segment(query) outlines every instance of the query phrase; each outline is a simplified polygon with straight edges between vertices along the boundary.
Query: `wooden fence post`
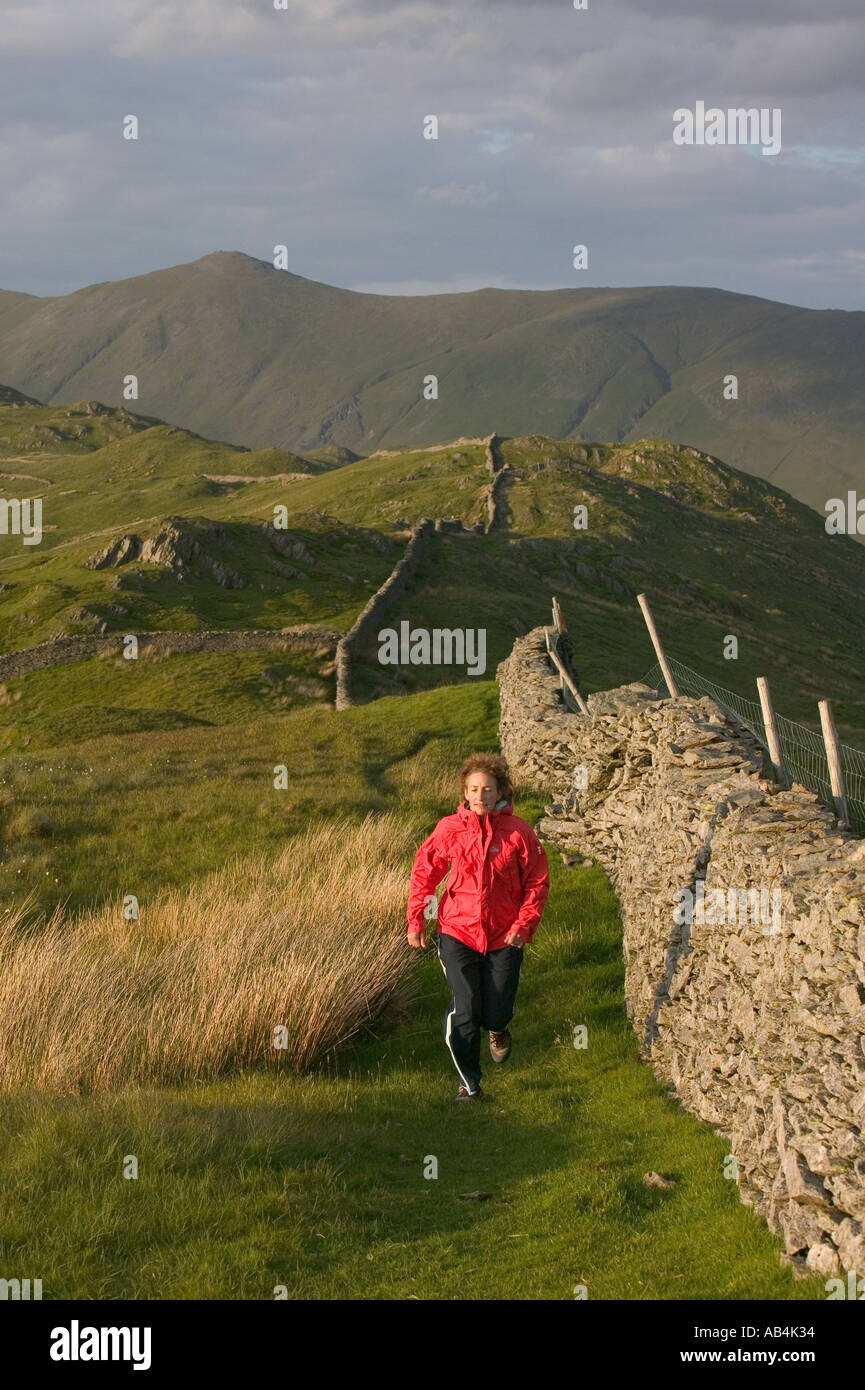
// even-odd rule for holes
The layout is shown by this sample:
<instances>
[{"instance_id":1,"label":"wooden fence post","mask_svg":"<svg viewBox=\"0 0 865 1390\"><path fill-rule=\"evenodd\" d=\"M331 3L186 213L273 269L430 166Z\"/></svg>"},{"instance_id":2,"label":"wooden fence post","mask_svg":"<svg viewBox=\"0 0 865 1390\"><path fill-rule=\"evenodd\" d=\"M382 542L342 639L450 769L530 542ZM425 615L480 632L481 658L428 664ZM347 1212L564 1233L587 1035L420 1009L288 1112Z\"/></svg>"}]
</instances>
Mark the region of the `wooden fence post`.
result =
<instances>
[{"instance_id":1,"label":"wooden fence post","mask_svg":"<svg viewBox=\"0 0 865 1390\"><path fill-rule=\"evenodd\" d=\"M570 675L566 670L555 650L550 649L550 658L559 674L561 688L566 686L576 701L582 713L588 717L590 712L578 688Z\"/></svg>"},{"instance_id":2,"label":"wooden fence post","mask_svg":"<svg viewBox=\"0 0 865 1390\"><path fill-rule=\"evenodd\" d=\"M776 719L767 678L762 676L757 679L757 683L765 732L771 760L773 764L776 780L782 787L790 787L790 778L784 760Z\"/></svg>"},{"instance_id":3,"label":"wooden fence post","mask_svg":"<svg viewBox=\"0 0 865 1390\"><path fill-rule=\"evenodd\" d=\"M560 690L564 691L564 679L559 666L554 657L554 649L552 639L552 633L557 630L554 625L544 626L546 649L548 658L553 664L559 676L559 686Z\"/></svg>"},{"instance_id":4,"label":"wooden fence post","mask_svg":"<svg viewBox=\"0 0 865 1390\"><path fill-rule=\"evenodd\" d=\"M589 716L590 712L586 703L582 696L572 675L565 666L554 647L551 638L551 631L555 630L557 634L567 636L567 628L558 598L552 597L553 628L545 628L545 635L548 654L559 676L560 689L564 691L566 687L570 692L584 715Z\"/></svg>"},{"instance_id":5,"label":"wooden fence post","mask_svg":"<svg viewBox=\"0 0 865 1390\"><path fill-rule=\"evenodd\" d=\"M669 693L673 699L679 696L679 691L663 650L660 640L645 594L641 594L637 596L653 645L657 658L662 669Z\"/></svg>"},{"instance_id":6,"label":"wooden fence post","mask_svg":"<svg viewBox=\"0 0 865 1390\"><path fill-rule=\"evenodd\" d=\"M830 776L831 787L837 816L842 825L849 828L850 824L845 785L838 738L829 700L821 700L818 705Z\"/></svg>"}]
</instances>

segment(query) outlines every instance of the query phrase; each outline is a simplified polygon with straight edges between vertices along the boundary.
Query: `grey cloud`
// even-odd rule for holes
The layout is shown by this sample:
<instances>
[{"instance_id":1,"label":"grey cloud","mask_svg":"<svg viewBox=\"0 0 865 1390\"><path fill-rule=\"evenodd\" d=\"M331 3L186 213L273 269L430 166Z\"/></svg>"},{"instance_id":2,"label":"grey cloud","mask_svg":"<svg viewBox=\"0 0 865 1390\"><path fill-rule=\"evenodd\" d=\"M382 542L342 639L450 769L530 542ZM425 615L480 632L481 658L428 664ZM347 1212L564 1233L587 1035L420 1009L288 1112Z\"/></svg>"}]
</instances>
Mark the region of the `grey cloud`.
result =
<instances>
[{"instance_id":1,"label":"grey cloud","mask_svg":"<svg viewBox=\"0 0 865 1390\"><path fill-rule=\"evenodd\" d=\"M862 163L856 164L865 100L858 84L865 53L865 17L846 4L784 5L791 22L782 27L776 6L732 0L700 11L677 0L590 0L591 11L577 14L565 1L468 0L394 4L383 0L296 0L285 15L233 0L193 0L183 5L126 0L32 0L6 7L0 77L0 206L4 226L3 287L48 294L195 258L220 247L268 258L275 243L287 243L292 269L311 278L351 286L424 286L703 283L817 305L862 307ZM785 149L775 160L761 160L743 149L674 149L672 112L699 99L718 105L781 106ZM119 117L130 109L143 118L138 145L119 139ZM574 273L568 249L578 240L590 243L590 273ZM440 141L423 141L420 124L428 112L440 116Z\"/></svg>"},{"instance_id":2,"label":"grey cloud","mask_svg":"<svg viewBox=\"0 0 865 1390\"><path fill-rule=\"evenodd\" d=\"M811 25L837 19L861 19L862 11L860 0L720 0L709 8L701 9L691 0L663 0L663 5L656 4L656 0L616 0L617 6L642 12L655 19L693 18L697 15L709 26L719 28L739 27L783 28L798 20Z\"/></svg>"}]
</instances>

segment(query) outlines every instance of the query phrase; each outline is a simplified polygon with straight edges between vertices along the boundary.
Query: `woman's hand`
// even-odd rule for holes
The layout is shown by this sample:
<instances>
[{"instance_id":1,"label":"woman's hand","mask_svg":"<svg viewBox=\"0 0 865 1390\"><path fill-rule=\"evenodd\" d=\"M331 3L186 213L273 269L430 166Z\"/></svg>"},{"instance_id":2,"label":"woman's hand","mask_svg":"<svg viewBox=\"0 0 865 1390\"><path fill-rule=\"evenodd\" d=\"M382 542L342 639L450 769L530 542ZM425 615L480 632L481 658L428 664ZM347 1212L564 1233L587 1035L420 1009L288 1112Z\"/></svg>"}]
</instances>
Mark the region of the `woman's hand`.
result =
<instances>
[{"instance_id":1,"label":"woman's hand","mask_svg":"<svg viewBox=\"0 0 865 1390\"><path fill-rule=\"evenodd\" d=\"M412 932L408 933L408 942L411 947L418 948L425 948L426 943L424 930L419 932Z\"/></svg>"},{"instance_id":2,"label":"woman's hand","mask_svg":"<svg viewBox=\"0 0 865 1390\"><path fill-rule=\"evenodd\" d=\"M506 945L511 946L516 946L521 947L527 944L527 939L522 936L519 930L513 930L508 932L505 938Z\"/></svg>"}]
</instances>

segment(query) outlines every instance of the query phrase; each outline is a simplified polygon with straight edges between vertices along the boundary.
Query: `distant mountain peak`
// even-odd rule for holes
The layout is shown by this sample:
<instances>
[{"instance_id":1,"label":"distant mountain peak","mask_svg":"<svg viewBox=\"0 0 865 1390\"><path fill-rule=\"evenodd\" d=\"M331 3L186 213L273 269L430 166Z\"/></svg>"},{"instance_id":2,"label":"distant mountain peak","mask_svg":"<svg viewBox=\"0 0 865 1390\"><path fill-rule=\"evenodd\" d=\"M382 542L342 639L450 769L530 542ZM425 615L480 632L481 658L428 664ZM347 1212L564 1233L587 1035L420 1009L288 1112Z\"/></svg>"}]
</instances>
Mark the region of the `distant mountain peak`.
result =
<instances>
[{"instance_id":1,"label":"distant mountain peak","mask_svg":"<svg viewBox=\"0 0 865 1390\"><path fill-rule=\"evenodd\" d=\"M202 257L191 263L193 266L216 270L222 273L233 274L265 271L270 272L277 271L271 261L255 257L236 250L219 250ZM304 278L287 270L280 270L278 274L287 276L291 279L300 279Z\"/></svg>"}]
</instances>

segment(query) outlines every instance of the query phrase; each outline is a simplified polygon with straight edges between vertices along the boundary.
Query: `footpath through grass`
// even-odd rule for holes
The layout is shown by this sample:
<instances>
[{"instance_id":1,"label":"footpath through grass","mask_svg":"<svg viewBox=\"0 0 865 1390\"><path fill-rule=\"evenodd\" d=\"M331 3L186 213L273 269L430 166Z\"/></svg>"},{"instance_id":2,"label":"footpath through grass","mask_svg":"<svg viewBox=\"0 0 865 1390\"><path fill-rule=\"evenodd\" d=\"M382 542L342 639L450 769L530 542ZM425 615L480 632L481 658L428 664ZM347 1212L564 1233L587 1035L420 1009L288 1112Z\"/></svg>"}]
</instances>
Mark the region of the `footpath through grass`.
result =
<instances>
[{"instance_id":1,"label":"footpath through grass","mask_svg":"<svg viewBox=\"0 0 865 1390\"><path fill-rule=\"evenodd\" d=\"M448 990L432 950L418 959L419 997L412 1021L385 1038L369 1037L334 1058L327 1070L298 1079L261 1072L175 1091L148 1089L90 1098L19 1095L0 1100L0 1274L43 1279L44 1298L271 1299L282 1285L291 1299L571 1300L579 1283L592 1299L809 1299L826 1297L822 1278L798 1282L778 1262L780 1243L738 1198L735 1184L722 1176L726 1144L680 1108L637 1057L637 1040L624 1015L620 925L615 898L599 868L567 871L552 853L553 889L541 929L526 953L514 1027L514 1054L503 1068L485 1067L485 1102L455 1105L457 1080L440 1034ZM674 1184L667 1191L642 1184L651 1169ZM573 1048L573 1027L588 1025L588 1048ZM123 1178L132 1155L138 1161L138 1179ZM523 803L517 810L531 817L540 806Z\"/></svg>"}]
</instances>

